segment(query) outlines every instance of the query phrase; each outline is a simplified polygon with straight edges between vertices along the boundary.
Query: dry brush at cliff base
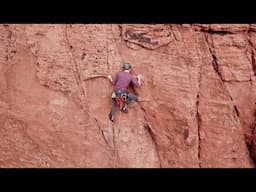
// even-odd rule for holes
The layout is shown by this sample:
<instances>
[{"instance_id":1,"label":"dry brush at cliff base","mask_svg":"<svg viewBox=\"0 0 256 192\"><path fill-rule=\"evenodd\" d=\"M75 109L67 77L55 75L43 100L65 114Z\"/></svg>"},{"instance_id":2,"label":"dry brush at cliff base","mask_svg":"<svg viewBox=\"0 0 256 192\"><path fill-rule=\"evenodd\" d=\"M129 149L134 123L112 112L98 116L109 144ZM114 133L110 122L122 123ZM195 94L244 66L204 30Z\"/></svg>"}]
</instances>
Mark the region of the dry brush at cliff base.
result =
<instances>
[{"instance_id":1,"label":"dry brush at cliff base","mask_svg":"<svg viewBox=\"0 0 256 192\"><path fill-rule=\"evenodd\" d=\"M9 25L5 24L0 27L0 167L168 167L211 167L254 167L256 159L255 102L255 80L256 68L255 59L256 37L256 25L198 24L158 24L154 25L138 24L74 24L29 24ZM131 106L128 114L116 113L116 120L113 126L109 123L108 114L110 110L112 86L106 77L109 74L114 75L121 67L123 62L131 63L134 74L143 74L142 87L132 89L139 97L138 102Z\"/></svg>"}]
</instances>

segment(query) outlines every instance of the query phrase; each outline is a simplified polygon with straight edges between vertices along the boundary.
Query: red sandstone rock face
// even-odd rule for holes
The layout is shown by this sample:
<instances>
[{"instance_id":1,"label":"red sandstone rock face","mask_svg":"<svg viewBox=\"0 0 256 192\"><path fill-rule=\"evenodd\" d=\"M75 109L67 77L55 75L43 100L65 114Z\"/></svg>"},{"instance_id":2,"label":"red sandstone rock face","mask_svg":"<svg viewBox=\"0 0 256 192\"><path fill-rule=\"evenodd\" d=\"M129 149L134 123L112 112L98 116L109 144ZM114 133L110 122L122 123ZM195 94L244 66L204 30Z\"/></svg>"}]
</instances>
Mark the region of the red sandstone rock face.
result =
<instances>
[{"instance_id":1,"label":"red sandstone rock face","mask_svg":"<svg viewBox=\"0 0 256 192\"><path fill-rule=\"evenodd\" d=\"M0 25L0 167L197 167L253 167L256 159L255 108L255 71L256 25L210 25L206 24L180 25L134 25L130 24L68 25L41 25ZM133 73L143 75L142 88L130 89L138 95L138 102L129 108L129 114L122 114L117 111L114 127L108 122L108 115L110 108L112 87L106 76L120 70L123 62L132 63Z\"/></svg>"}]
</instances>

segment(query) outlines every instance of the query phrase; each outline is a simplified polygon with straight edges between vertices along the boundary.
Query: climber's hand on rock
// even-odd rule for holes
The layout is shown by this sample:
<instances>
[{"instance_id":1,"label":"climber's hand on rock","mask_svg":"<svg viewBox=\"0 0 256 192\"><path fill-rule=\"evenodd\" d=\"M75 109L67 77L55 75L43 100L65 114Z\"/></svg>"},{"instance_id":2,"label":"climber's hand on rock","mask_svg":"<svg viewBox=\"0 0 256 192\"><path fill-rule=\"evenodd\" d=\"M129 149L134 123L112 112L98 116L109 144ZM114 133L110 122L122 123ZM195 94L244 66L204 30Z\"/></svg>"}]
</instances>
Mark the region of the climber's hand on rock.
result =
<instances>
[{"instance_id":1,"label":"climber's hand on rock","mask_svg":"<svg viewBox=\"0 0 256 192\"><path fill-rule=\"evenodd\" d=\"M112 79L111 75L108 75L107 77L112 83Z\"/></svg>"},{"instance_id":2,"label":"climber's hand on rock","mask_svg":"<svg viewBox=\"0 0 256 192\"><path fill-rule=\"evenodd\" d=\"M137 77L139 85L141 85L141 76L142 78L141 74L138 74Z\"/></svg>"}]
</instances>

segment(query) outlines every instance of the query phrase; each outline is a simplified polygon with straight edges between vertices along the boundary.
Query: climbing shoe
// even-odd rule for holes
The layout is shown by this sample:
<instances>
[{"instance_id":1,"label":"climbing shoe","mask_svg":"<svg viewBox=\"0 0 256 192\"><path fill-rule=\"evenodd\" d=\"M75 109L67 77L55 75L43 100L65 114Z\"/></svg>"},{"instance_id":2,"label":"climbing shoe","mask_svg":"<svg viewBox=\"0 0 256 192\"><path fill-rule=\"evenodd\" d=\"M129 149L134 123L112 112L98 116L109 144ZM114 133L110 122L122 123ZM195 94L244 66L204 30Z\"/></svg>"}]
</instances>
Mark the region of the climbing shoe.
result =
<instances>
[{"instance_id":1,"label":"climbing shoe","mask_svg":"<svg viewBox=\"0 0 256 192\"><path fill-rule=\"evenodd\" d=\"M111 113L109 113L109 120L113 122L114 122L114 116L111 115Z\"/></svg>"},{"instance_id":2,"label":"climbing shoe","mask_svg":"<svg viewBox=\"0 0 256 192\"><path fill-rule=\"evenodd\" d=\"M120 111L124 113L128 113L128 110L126 108L122 108Z\"/></svg>"}]
</instances>

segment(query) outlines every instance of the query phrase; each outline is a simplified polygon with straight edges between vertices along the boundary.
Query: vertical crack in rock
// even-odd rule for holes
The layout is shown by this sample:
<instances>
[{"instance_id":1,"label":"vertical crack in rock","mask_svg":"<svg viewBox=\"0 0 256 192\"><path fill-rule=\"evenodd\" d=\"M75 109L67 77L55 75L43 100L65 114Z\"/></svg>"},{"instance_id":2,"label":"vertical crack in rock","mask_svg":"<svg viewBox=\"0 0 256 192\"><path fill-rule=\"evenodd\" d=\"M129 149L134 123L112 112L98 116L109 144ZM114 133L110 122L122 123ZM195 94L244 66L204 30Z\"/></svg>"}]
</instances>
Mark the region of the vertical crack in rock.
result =
<instances>
[{"instance_id":1,"label":"vertical crack in rock","mask_svg":"<svg viewBox=\"0 0 256 192\"><path fill-rule=\"evenodd\" d=\"M212 36L211 35L211 33L208 34L204 33L204 34L209 51L212 57L212 65L217 75L218 75L224 89L227 95L230 99L231 103L232 101L233 109L234 113L233 113L236 120L240 121L240 113L237 106L235 105L234 101L227 88L225 84L225 82L251 82L252 84L252 79L243 81L233 80L228 81L224 79L223 79L219 70L219 66L217 60L217 58L213 50L212 49L213 45L213 41L212 38L210 43L209 40L208 35ZM251 145L245 142L247 149L249 153L250 158L253 159L252 154L252 149ZM249 37L249 43L253 48L253 45ZM244 138L246 142L246 140L246 136L244 132ZM230 33L225 33L221 35L229 34ZM252 59L252 63L253 61L255 59ZM253 51L250 53L253 54ZM253 55L252 56L253 58Z\"/></svg>"},{"instance_id":2,"label":"vertical crack in rock","mask_svg":"<svg viewBox=\"0 0 256 192\"><path fill-rule=\"evenodd\" d=\"M112 130L112 140L113 144L112 151L112 155L114 158L113 162L114 166L114 168L117 168L117 162L120 162L120 156L119 158L118 148L116 142L116 130L117 130L114 123L110 122L110 124L109 128L113 129ZM120 115L119 117L119 124L117 128L119 129L120 127L119 128L120 122Z\"/></svg>"},{"instance_id":3,"label":"vertical crack in rock","mask_svg":"<svg viewBox=\"0 0 256 192\"><path fill-rule=\"evenodd\" d=\"M256 67L255 59L254 55L255 57L253 49L251 53L252 65L253 70L255 77L256 75ZM249 42L250 42L250 41L249 40ZM254 47L254 49L255 49L255 48Z\"/></svg>"},{"instance_id":4,"label":"vertical crack in rock","mask_svg":"<svg viewBox=\"0 0 256 192\"><path fill-rule=\"evenodd\" d=\"M114 167L118 167L116 165L116 160L119 159L118 150L116 143L116 139L115 128L114 124L110 122L109 124L109 128L111 128L113 132L112 133L112 146L109 142L107 138L104 133L104 130L101 129L101 126L100 126L98 121L97 118L93 117L94 120L96 125L99 130L102 137L107 146L112 150L112 155L114 158ZM90 77L84 80L85 81L86 81L97 78L106 78L106 76L98 75L99 76Z\"/></svg>"},{"instance_id":5,"label":"vertical crack in rock","mask_svg":"<svg viewBox=\"0 0 256 192\"><path fill-rule=\"evenodd\" d=\"M113 132L112 133L113 148L113 154L115 158L118 157L116 158L120 157L118 155L118 149L116 143L116 138L115 127L113 123L111 123L111 128ZM114 164L115 166L116 168L116 160Z\"/></svg>"},{"instance_id":6,"label":"vertical crack in rock","mask_svg":"<svg viewBox=\"0 0 256 192\"><path fill-rule=\"evenodd\" d=\"M111 127L113 131L113 136L112 141L113 139L113 145L114 149L113 150L114 162L114 166L116 169L117 165L117 159L120 163L120 159L117 146L116 143L116 132L117 130L114 124L115 123L111 123ZM120 115L119 118L119 124L117 128L118 128L119 131L120 127Z\"/></svg>"},{"instance_id":7,"label":"vertical crack in rock","mask_svg":"<svg viewBox=\"0 0 256 192\"><path fill-rule=\"evenodd\" d=\"M209 42L208 36L207 34L203 34L205 35L206 42L208 46L209 52L211 54L212 58L212 65L217 75L218 75L223 87L223 88L229 97L233 105L235 114L236 114L236 118L239 119L239 113L238 109L233 100L233 99L224 83L225 82L226 82L222 77L220 72L219 70L219 66L217 60L217 58L214 52L211 47L213 46L212 43Z\"/></svg>"},{"instance_id":8,"label":"vertical crack in rock","mask_svg":"<svg viewBox=\"0 0 256 192\"><path fill-rule=\"evenodd\" d=\"M203 65L203 60L202 60L199 67L198 78L198 89L196 97L196 118L197 126L198 142L198 165L200 169L202 166L201 158L202 156L201 152L202 152L201 148L202 138L201 131L202 131L201 127L202 123L202 119L201 115L199 111L200 99L201 85L202 81ZM201 57L203 56L201 53Z\"/></svg>"},{"instance_id":9,"label":"vertical crack in rock","mask_svg":"<svg viewBox=\"0 0 256 192\"><path fill-rule=\"evenodd\" d=\"M96 125L99 130L104 141L108 147L112 148L107 139L105 135L103 130L101 128L99 124L97 119L95 118L94 118Z\"/></svg>"},{"instance_id":10,"label":"vertical crack in rock","mask_svg":"<svg viewBox=\"0 0 256 192\"><path fill-rule=\"evenodd\" d=\"M118 149L116 143L116 134L115 129L116 131L114 123L110 122L109 121L110 127L112 130L112 134L113 150L112 149L113 153L112 152L114 159L114 166L116 169L117 165L117 159L120 163L119 153L118 155ZM109 63L109 32L111 35L112 25L112 24L105 26L106 30L106 48L107 52L106 61L108 73L109 75L111 71ZM106 78L107 78L107 75L102 75L104 76L100 76ZM121 31L121 27L119 24L119 28ZM120 32L120 36L121 38L121 34ZM109 29L110 27L110 31Z\"/></svg>"},{"instance_id":11,"label":"vertical crack in rock","mask_svg":"<svg viewBox=\"0 0 256 192\"><path fill-rule=\"evenodd\" d=\"M73 68L74 66L73 74L75 78L79 92L79 99L81 95L82 108L83 112L85 112L88 116L88 117L92 118L90 113L89 112L89 106L88 101L86 98L86 93L85 91L86 87L84 88L82 84L81 71L79 64L76 62L75 57L73 54L74 48L71 44L68 37L67 30L68 30L67 25L66 25L63 31L64 31L64 33L67 45L67 49L73 62ZM119 159L119 158L116 146L115 139L114 127L113 125L111 126L113 131L113 146L112 148L104 134L104 132L100 127L98 122L96 118L93 117L98 128L99 129L104 141L112 150L114 158L114 167L116 167L116 160ZM90 77L84 80L84 82L95 78L107 78L105 74L101 74L96 76ZM108 56L107 58L107 66L108 64ZM108 48L108 43L106 48L107 50Z\"/></svg>"},{"instance_id":12,"label":"vertical crack in rock","mask_svg":"<svg viewBox=\"0 0 256 192\"><path fill-rule=\"evenodd\" d=\"M179 41L179 40L176 36L175 31L174 33L173 27L174 26L170 25L171 31L172 34L175 40L175 41Z\"/></svg>"},{"instance_id":13,"label":"vertical crack in rock","mask_svg":"<svg viewBox=\"0 0 256 192\"><path fill-rule=\"evenodd\" d=\"M103 130L101 128L97 119L95 118L94 118L96 125L98 128L104 141L108 147L109 147L112 152L112 157L115 159L113 160L114 168L118 167L117 166L117 160L121 161L119 159L118 150L116 144L115 137L114 126L115 125L111 124L111 127L113 131L112 143L113 141L112 147L111 145L106 137Z\"/></svg>"},{"instance_id":14,"label":"vertical crack in rock","mask_svg":"<svg viewBox=\"0 0 256 192\"><path fill-rule=\"evenodd\" d=\"M119 37L121 41L124 41L123 38L122 34L123 30L122 25L120 24L118 24L119 31L120 33L119 32Z\"/></svg>"},{"instance_id":15,"label":"vertical crack in rock","mask_svg":"<svg viewBox=\"0 0 256 192\"><path fill-rule=\"evenodd\" d=\"M256 67L254 51L256 50L256 48L252 42L251 35L252 30L251 28L251 24L249 25L248 36L248 42L250 46L251 56L251 63L254 75L255 77L256 75ZM248 144L247 143L247 148L248 148L251 159L253 160L254 166L256 166L256 154L254 154L255 149L254 148L255 142L254 144L254 139L252 139L252 142ZM256 118L256 107L254 107L254 119L251 126L251 131L252 137L255 137ZM251 86L252 84L252 78L251 80Z\"/></svg>"},{"instance_id":16,"label":"vertical crack in rock","mask_svg":"<svg viewBox=\"0 0 256 192\"><path fill-rule=\"evenodd\" d=\"M140 101L136 102L138 103L140 107L144 114L144 119L146 123L144 126L148 132L154 145L155 150L158 158L159 166L161 168L162 168L160 155L159 152L157 145L157 143L155 139L154 132L153 134L153 129L149 124L146 115L146 111L143 106L138 102Z\"/></svg>"},{"instance_id":17,"label":"vertical crack in rock","mask_svg":"<svg viewBox=\"0 0 256 192\"><path fill-rule=\"evenodd\" d=\"M236 105L234 105L234 110L238 118L239 116L240 118L240 114Z\"/></svg>"},{"instance_id":18,"label":"vertical crack in rock","mask_svg":"<svg viewBox=\"0 0 256 192\"><path fill-rule=\"evenodd\" d=\"M212 59L212 64L213 68L218 76L219 76L220 79L223 83L223 80L221 74L219 70L219 66L217 60L217 59L213 50L211 47L213 47L213 42L209 42L209 37L210 33L209 35L204 33L204 35L208 48L210 55L211 53ZM212 38L211 40L213 41Z\"/></svg>"},{"instance_id":19,"label":"vertical crack in rock","mask_svg":"<svg viewBox=\"0 0 256 192\"><path fill-rule=\"evenodd\" d=\"M201 117L199 111L200 94L201 85L202 71L202 65L203 65L201 62L198 78L198 89L196 103L196 117L198 129L198 156L199 166L201 169Z\"/></svg>"},{"instance_id":20,"label":"vertical crack in rock","mask_svg":"<svg viewBox=\"0 0 256 192\"><path fill-rule=\"evenodd\" d=\"M81 74L81 70L79 64L78 65L73 54L73 50L74 48L71 44L69 40L67 32L68 30L68 25L65 25L65 28L63 30L66 43L67 46L67 50L70 55L71 61L72 59L74 69L73 70L73 74L75 78L76 83L79 91L79 99L81 99L82 106L83 111L87 113L89 116L88 108L89 110L89 105L86 99L86 96L85 91L82 84ZM81 98L80 97L81 95Z\"/></svg>"},{"instance_id":21,"label":"vertical crack in rock","mask_svg":"<svg viewBox=\"0 0 256 192\"><path fill-rule=\"evenodd\" d=\"M248 31L248 42L250 46L251 50L251 62L253 71L255 76L256 76L256 68L255 57L254 52L256 49L252 42L251 37L251 30L252 32L251 28L251 24Z\"/></svg>"}]
</instances>

